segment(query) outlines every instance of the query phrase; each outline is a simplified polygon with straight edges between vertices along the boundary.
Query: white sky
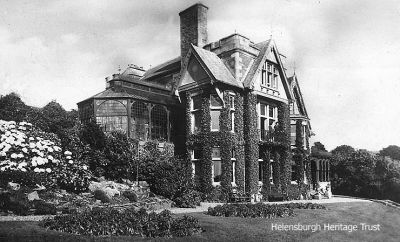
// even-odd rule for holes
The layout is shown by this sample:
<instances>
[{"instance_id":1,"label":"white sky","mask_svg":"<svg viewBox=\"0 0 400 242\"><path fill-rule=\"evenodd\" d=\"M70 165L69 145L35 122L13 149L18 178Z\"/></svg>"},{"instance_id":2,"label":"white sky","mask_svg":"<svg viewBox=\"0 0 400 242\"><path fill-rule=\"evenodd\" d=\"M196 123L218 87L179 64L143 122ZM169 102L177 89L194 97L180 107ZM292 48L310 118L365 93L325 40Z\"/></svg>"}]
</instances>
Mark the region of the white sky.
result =
<instances>
[{"instance_id":1,"label":"white sky","mask_svg":"<svg viewBox=\"0 0 400 242\"><path fill-rule=\"evenodd\" d=\"M292 74L294 63L315 134L314 141L320 141L330 150L339 145L346 144L359 148L378 150L390 144L400 145L400 111L398 106L400 102L400 1L390 1L307 0L301 1L288 0L264 1L218 1L204 0L203 3L209 7L208 18L209 41L215 41L236 31L257 42L268 39L272 33L281 53L287 56L288 74ZM51 100L61 103L67 110L77 108L76 103L103 90L105 86L104 78L116 72L119 64L123 70L130 62L147 68L179 55L179 12L197 1L161 0L134 1L130 0L120 1L74 1L68 0L50 1L44 0L14 1L0 0L0 94L6 94L12 91L19 93L28 105L43 106Z\"/></svg>"}]
</instances>

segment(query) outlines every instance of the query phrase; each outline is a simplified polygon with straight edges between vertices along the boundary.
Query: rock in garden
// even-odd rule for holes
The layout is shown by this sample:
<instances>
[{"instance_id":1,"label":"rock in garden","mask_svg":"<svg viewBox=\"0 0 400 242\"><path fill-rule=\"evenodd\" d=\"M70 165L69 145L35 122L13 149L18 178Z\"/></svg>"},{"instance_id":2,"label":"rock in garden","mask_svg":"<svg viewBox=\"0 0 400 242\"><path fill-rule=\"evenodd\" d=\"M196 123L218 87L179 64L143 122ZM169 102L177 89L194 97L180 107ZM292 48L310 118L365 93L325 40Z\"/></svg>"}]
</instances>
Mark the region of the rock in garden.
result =
<instances>
[{"instance_id":1,"label":"rock in garden","mask_svg":"<svg viewBox=\"0 0 400 242\"><path fill-rule=\"evenodd\" d=\"M102 188L102 186L100 182L96 182L92 181L89 185L88 189L92 192L94 192L94 191Z\"/></svg>"},{"instance_id":2,"label":"rock in garden","mask_svg":"<svg viewBox=\"0 0 400 242\"><path fill-rule=\"evenodd\" d=\"M20 189L20 184L11 182L8 182L7 187L12 190L16 191Z\"/></svg>"},{"instance_id":3,"label":"rock in garden","mask_svg":"<svg viewBox=\"0 0 400 242\"><path fill-rule=\"evenodd\" d=\"M108 187L107 187L102 190L110 197L114 197L116 195L120 196L120 192L119 190Z\"/></svg>"},{"instance_id":4,"label":"rock in garden","mask_svg":"<svg viewBox=\"0 0 400 242\"><path fill-rule=\"evenodd\" d=\"M37 192L36 191L29 193L27 196L29 201L40 200L41 200Z\"/></svg>"}]
</instances>

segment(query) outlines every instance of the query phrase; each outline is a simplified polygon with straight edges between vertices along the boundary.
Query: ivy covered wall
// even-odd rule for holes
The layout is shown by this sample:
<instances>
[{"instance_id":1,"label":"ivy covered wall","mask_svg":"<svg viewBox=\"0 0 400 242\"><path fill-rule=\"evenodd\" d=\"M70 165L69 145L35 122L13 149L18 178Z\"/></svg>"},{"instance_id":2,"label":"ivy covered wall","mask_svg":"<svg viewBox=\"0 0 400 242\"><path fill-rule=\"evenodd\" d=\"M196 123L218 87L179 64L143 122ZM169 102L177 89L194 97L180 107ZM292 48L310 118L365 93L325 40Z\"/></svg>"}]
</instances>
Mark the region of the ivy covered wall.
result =
<instances>
[{"instance_id":1,"label":"ivy covered wall","mask_svg":"<svg viewBox=\"0 0 400 242\"><path fill-rule=\"evenodd\" d=\"M289 107L286 103L274 102L278 109L278 125L275 130L275 140L260 141L257 126L258 119L257 110L257 96L249 91L244 93L229 89L222 89L224 100L224 105L220 114L220 131L211 131L210 100L210 95L215 93L215 88L204 89L200 92L202 103L200 132L193 134L191 128L190 94L186 92L184 100L186 107L186 153L190 161L190 151L196 148L200 150L201 156L196 165L196 178L195 182L199 191L210 194L213 190L213 181L212 172L213 168L212 153L212 147L219 147L221 156L221 191L226 194L232 190L232 172L235 176L236 190L250 194L257 194L259 190L259 157L261 160L262 172L261 176L263 184L261 191L265 199L272 193L279 193L288 198L291 178L292 152L290 144L290 124ZM295 174L300 185L301 178L300 171L310 167L305 164L305 156L294 153L294 159L298 169ZM234 132L231 132L231 111L229 95L234 95ZM296 145L303 147L301 136L297 135ZM232 158L235 158L235 171L232 165ZM273 160L272 166L273 172L270 171L271 160ZM273 184L269 184L271 175L273 179ZM299 186L299 191L303 188Z\"/></svg>"},{"instance_id":2,"label":"ivy covered wall","mask_svg":"<svg viewBox=\"0 0 400 242\"><path fill-rule=\"evenodd\" d=\"M256 110L257 104L257 96L250 92L246 92L244 98L244 129L245 151L245 191L249 193L254 194L258 193L258 188L259 168L258 164L259 148L258 142L259 138L257 127L257 119L258 119Z\"/></svg>"}]
</instances>

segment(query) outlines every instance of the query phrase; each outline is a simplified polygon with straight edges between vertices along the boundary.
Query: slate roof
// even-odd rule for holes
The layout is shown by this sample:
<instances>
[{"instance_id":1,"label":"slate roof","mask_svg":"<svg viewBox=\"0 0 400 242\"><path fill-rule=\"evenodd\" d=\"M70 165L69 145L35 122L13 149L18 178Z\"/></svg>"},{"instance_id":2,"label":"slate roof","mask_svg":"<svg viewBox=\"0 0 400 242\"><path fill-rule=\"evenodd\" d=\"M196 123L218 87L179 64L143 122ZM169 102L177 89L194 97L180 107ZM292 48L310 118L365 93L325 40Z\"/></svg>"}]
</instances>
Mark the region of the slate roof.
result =
<instances>
[{"instance_id":1,"label":"slate roof","mask_svg":"<svg viewBox=\"0 0 400 242\"><path fill-rule=\"evenodd\" d=\"M148 79L171 72L179 72L181 67L181 58L180 56L173 59L169 60L150 69L146 71L144 75L141 79Z\"/></svg>"},{"instance_id":2,"label":"slate roof","mask_svg":"<svg viewBox=\"0 0 400 242\"><path fill-rule=\"evenodd\" d=\"M203 63L217 81L230 85L235 86L243 89L243 85L235 79L231 73L219 57L214 53L193 45L192 46L193 50L196 55Z\"/></svg>"},{"instance_id":3,"label":"slate roof","mask_svg":"<svg viewBox=\"0 0 400 242\"><path fill-rule=\"evenodd\" d=\"M244 86L246 87L250 87L252 83L254 75L255 75L260 65L263 61L265 54L265 53L269 46L271 42L271 40L269 40L256 44L257 47L261 49L259 54L253 63L243 83Z\"/></svg>"},{"instance_id":4,"label":"slate roof","mask_svg":"<svg viewBox=\"0 0 400 242\"><path fill-rule=\"evenodd\" d=\"M292 85L292 83L295 82L295 84L299 93L300 104L302 107L304 111L306 117L308 117L308 115L303 98L301 90L297 80L297 76L295 74L292 76L287 78L287 79L291 87ZM293 91L293 90L294 89L290 90Z\"/></svg>"}]
</instances>

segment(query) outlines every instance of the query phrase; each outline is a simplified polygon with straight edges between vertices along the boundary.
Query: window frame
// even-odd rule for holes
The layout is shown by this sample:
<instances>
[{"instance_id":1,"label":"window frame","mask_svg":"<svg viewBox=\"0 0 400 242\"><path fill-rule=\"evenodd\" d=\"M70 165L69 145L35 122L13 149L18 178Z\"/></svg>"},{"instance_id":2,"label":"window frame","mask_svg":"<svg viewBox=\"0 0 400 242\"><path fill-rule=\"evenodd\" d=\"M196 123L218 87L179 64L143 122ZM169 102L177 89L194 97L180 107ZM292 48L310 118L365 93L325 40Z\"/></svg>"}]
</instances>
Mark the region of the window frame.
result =
<instances>
[{"instance_id":1,"label":"window frame","mask_svg":"<svg viewBox=\"0 0 400 242\"><path fill-rule=\"evenodd\" d=\"M220 186L221 184L220 180L219 182L215 182L214 180L215 176L214 161L219 161L221 164L221 174L219 175L222 175L222 165L221 154L221 150L219 146L214 146L216 147L212 147L212 150L217 148L219 149L219 153L220 155L218 159L218 157L216 158L212 157L212 185L215 186Z\"/></svg>"},{"instance_id":2,"label":"window frame","mask_svg":"<svg viewBox=\"0 0 400 242\"><path fill-rule=\"evenodd\" d=\"M191 157L192 173L192 178L194 179L196 175L195 171L196 171L195 169L198 162L201 158L197 159L199 158L195 158L195 150L199 150L199 152L202 152L198 149L194 149L190 150Z\"/></svg>"},{"instance_id":3,"label":"window frame","mask_svg":"<svg viewBox=\"0 0 400 242\"><path fill-rule=\"evenodd\" d=\"M201 131L201 122L200 124L200 128L199 126L196 130L195 122L196 123L195 117L196 113L198 115L200 115L200 121L201 119L201 106L200 104L200 108L194 109L194 98L200 98L200 102L201 102L201 98L200 93L195 93L190 96L190 104L191 122L191 130L192 134L196 134L200 132Z\"/></svg>"},{"instance_id":4,"label":"window frame","mask_svg":"<svg viewBox=\"0 0 400 242\"><path fill-rule=\"evenodd\" d=\"M260 141L262 133L261 135L262 130L270 131L270 127L273 128L278 121L278 117L277 112L278 114L278 110L277 106L273 105L267 103L262 101L258 101L257 105L258 119L258 128L260 131ZM267 129L265 129L265 123L263 127L262 125L262 121L267 122ZM272 118L270 115L270 108L272 108L273 112ZM262 114L262 106L265 106L264 114ZM272 125L270 125L270 121L272 120L273 121Z\"/></svg>"},{"instance_id":5,"label":"window frame","mask_svg":"<svg viewBox=\"0 0 400 242\"><path fill-rule=\"evenodd\" d=\"M220 97L216 94L210 94L210 100L209 104L210 112L210 127L211 131L215 132L220 131L220 118L221 112L223 108L223 103ZM213 128L213 125L211 112L215 111L213 112L219 112L218 121L218 129ZM213 95L214 96L221 101L221 106L212 106L212 102L211 99Z\"/></svg>"},{"instance_id":6,"label":"window frame","mask_svg":"<svg viewBox=\"0 0 400 242\"><path fill-rule=\"evenodd\" d=\"M266 60L263 65L262 69L261 70L261 86L267 88L267 89L271 89L278 90L279 77L280 77L279 71L278 64L268 60Z\"/></svg>"}]
</instances>

